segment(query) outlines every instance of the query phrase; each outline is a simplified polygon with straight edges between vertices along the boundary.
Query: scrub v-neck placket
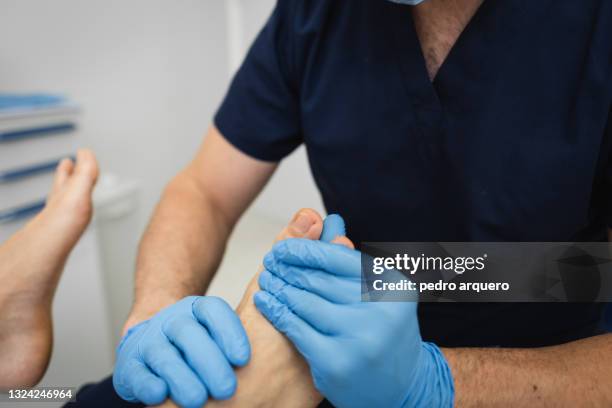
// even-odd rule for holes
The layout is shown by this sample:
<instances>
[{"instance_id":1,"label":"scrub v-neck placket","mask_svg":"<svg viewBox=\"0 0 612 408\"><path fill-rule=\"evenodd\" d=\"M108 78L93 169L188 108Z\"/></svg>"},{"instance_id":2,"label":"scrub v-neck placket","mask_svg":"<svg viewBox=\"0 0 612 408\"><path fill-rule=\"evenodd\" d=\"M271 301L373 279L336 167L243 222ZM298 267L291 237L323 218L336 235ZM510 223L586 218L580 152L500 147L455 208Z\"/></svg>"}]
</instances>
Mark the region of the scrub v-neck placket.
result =
<instances>
[{"instance_id":1,"label":"scrub v-neck placket","mask_svg":"<svg viewBox=\"0 0 612 408\"><path fill-rule=\"evenodd\" d=\"M404 86L412 103L412 108L417 126L428 143L440 143L445 128L444 83L444 78L448 75L464 74L465 67L455 67L455 62L466 47L475 47L482 49L485 40L482 36L474 35L474 32L490 6L490 1L485 0L480 6L468 23L451 48L447 56L441 64L435 77L431 80L428 73L422 47L415 26L411 7L392 6L387 8L394 33L395 44L398 60L404 81ZM480 64L476 60L474 64Z\"/></svg>"}]
</instances>

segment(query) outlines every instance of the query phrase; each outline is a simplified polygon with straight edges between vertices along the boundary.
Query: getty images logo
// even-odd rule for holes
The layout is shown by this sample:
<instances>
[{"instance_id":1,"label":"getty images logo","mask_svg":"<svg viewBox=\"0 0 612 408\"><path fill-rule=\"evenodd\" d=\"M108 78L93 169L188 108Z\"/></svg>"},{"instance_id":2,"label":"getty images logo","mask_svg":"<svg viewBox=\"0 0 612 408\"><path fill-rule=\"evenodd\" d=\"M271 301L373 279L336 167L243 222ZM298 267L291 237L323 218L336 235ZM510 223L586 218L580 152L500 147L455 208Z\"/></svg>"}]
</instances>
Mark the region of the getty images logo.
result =
<instances>
[{"instance_id":1,"label":"getty images logo","mask_svg":"<svg viewBox=\"0 0 612 408\"><path fill-rule=\"evenodd\" d=\"M394 270L406 272L412 275L420 271L452 271L458 274L462 274L467 271L471 271L475 270L480 271L485 268L485 262L487 258L486 253L478 257L456 257L426 256L422 254L419 256L412 256L408 254L397 254L393 257L377 257L373 258L373 264L372 273L379 275L388 270Z\"/></svg>"}]
</instances>

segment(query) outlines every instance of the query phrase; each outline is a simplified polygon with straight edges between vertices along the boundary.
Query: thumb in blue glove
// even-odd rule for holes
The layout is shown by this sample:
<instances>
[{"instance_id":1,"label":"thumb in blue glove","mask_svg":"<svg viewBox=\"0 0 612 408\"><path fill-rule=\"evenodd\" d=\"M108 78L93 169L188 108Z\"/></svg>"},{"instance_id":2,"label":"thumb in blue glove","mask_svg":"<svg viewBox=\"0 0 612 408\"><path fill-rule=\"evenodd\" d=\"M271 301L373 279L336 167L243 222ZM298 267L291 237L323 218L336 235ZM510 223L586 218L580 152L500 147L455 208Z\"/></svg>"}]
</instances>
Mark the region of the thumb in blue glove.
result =
<instances>
[{"instance_id":1,"label":"thumb in blue glove","mask_svg":"<svg viewBox=\"0 0 612 408\"><path fill-rule=\"evenodd\" d=\"M337 239L346 235L345 223L342 217L336 214L331 214L324 218L323 227L321 235L320 240L324 242L331 242Z\"/></svg>"},{"instance_id":2,"label":"thumb in blue glove","mask_svg":"<svg viewBox=\"0 0 612 408\"><path fill-rule=\"evenodd\" d=\"M440 349L436 345L422 341L418 323L416 302L361 302L361 253L335 244L297 239L291 239L277 243L264 260L265 271L260 275L259 284L263 291L255 295L255 304L267 319L290 339L309 364L315 387L337 407L452 407L454 388L450 369Z\"/></svg>"},{"instance_id":3,"label":"thumb in blue glove","mask_svg":"<svg viewBox=\"0 0 612 408\"><path fill-rule=\"evenodd\" d=\"M152 318L132 327L124 337L118 347L116 365L113 376L113 385L119 396L128 401L139 401L149 405L160 404L169 397L181 407L202 407L210 396L216 399L227 399L234 394L237 381L232 366L243 366L249 361L250 347L247 335L238 317L228 304L220 298L190 296L162 310Z\"/></svg>"}]
</instances>

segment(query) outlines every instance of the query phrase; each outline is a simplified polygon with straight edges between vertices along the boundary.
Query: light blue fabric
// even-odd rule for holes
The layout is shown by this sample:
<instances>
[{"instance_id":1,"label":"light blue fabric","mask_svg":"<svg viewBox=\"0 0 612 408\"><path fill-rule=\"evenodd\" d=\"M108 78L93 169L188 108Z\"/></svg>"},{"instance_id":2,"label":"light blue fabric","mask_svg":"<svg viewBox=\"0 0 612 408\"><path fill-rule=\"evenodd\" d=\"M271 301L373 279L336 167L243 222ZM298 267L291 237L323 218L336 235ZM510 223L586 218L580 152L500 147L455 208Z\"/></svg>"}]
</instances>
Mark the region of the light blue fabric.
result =
<instances>
[{"instance_id":1,"label":"light blue fabric","mask_svg":"<svg viewBox=\"0 0 612 408\"><path fill-rule=\"evenodd\" d=\"M265 269L260 276L259 283L262 290L255 295L255 305L269 321L289 338L308 362L316 388L337 407L452 407L454 396L454 384L449 367L439 348L434 344L425 342L421 339L417 315L417 302L378 302L366 303L361 301L361 253L336 244L302 239L289 239L276 244L264 260Z\"/></svg>"},{"instance_id":2,"label":"light blue fabric","mask_svg":"<svg viewBox=\"0 0 612 408\"><path fill-rule=\"evenodd\" d=\"M61 104L66 102L66 99L60 95L36 93L37 94L16 94L0 93L0 110L49 107Z\"/></svg>"},{"instance_id":3,"label":"light blue fabric","mask_svg":"<svg viewBox=\"0 0 612 408\"><path fill-rule=\"evenodd\" d=\"M388 0L395 3L409 5L417 5L421 3L426 0Z\"/></svg>"},{"instance_id":4,"label":"light blue fabric","mask_svg":"<svg viewBox=\"0 0 612 408\"><path fill-rule=\"evenodd\" d=\"M247 335L238 317L228 304L220 298L190 296L162 310L152 318L131 328L118 346L116 366L113 375L113 385L119 396L128 401L139 401L149 405L160 404L169 397L181 407L201 407L211 395L214 399L227 399L234 394L237 382L232 366L244 366L250 358L250 347Z\"/></svg>"}]
</instances>

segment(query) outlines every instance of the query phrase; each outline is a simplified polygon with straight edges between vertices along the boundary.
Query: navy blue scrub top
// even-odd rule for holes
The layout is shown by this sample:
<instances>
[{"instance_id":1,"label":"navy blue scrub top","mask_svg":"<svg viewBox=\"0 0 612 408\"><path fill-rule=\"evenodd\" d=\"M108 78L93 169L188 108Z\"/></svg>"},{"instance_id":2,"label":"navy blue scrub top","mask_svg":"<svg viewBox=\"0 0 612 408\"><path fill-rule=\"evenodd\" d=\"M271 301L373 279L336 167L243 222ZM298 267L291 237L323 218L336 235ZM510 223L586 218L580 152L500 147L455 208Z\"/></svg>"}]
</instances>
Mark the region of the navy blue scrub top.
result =
<instances>
[{"instance_id":1,"label":"navy blue scrub top","mask_svg":"<svg viewBox=\"0 0 612 408\"><path fill-rule=\"evenodd\" d=\"M383 0L281 0L252 47L215 118L215 124L228 141L253 158L278 162L304 142L312 171L328 212L341 214L347 222L348 236L357 243L368 241L554 241L605 240L607 225L612 225L611 144L612 0L486 0L451 50L433 82L429 79L409 7ZM422 337L443 346L494 346L527 347L561 343L596 334L602 308L599 304L420 304L419 309Z\"/></svg>"}]
</instances>

